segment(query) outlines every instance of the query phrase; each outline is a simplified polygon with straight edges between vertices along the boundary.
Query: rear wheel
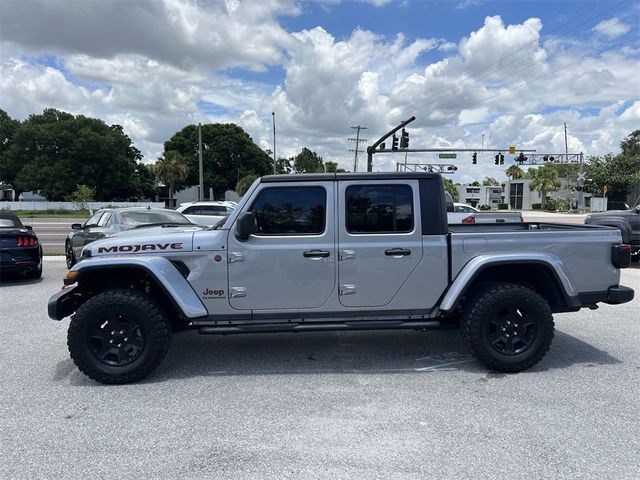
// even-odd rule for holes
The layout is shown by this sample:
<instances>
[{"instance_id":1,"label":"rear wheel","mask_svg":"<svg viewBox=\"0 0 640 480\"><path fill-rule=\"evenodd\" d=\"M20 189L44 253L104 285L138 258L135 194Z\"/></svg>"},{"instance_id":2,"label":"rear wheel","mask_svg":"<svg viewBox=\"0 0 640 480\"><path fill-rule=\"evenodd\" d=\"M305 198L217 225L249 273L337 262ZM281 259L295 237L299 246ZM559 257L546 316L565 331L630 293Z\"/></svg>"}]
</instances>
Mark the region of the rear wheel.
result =
<instances>
[{"instance_id":1,"label":"rear wheel","mask_svg":"<svg viewBox=\"0 0 640 480\"><path fill-rule=\"evenodd\" d=\"M550 347L554 332L554 325L551 311L545 299L532 289L516 284L493 284L483 289L479 290L469 303L462 317L462 333L468 350L484 364L494 369L509 372L521 371L531 367L541 360Z\"/></svg>"},{"instance_id":2,"label":"rear wheel","mask_svg":"<svg viewBox=\"0 0 640 480\"><path fill-rule=\"evenodd\" d=\"M97 381L109 384L120 384L133 382L143 378L157 367L164 358L170 345L171 333L169 321L158 305L146 294L133 290L118 289L106 291L95 296L81 306L71 320L68 333L68 347L73 361L84 374Z\"/></svg>"},{"instance_id":3,"label":"rear wheel","mask_svg":"<svg viewBox=\"0 0 640 480\"><path fill-rule=\"evenodd\" d=\"M77 263L74 251L72 246L71 241L67 240L65 244L65 249L66 265L68 269L70 269Z\"/></svg>"}]
</instances>

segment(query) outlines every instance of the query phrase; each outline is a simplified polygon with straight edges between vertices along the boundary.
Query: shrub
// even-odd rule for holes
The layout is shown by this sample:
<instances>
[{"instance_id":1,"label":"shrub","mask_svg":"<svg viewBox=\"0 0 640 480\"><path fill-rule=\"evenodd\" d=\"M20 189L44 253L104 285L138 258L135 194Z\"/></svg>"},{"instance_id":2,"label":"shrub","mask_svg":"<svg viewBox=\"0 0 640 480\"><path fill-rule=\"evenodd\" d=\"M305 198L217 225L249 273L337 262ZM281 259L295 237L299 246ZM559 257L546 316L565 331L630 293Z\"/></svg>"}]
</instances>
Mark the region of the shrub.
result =
<instances>
[{"instance_id":1,"label":"shrub","mask_svg":"<svg viewBox=\"0 0 640 480\"><path fill-rule=\"evenodd\" d=\"M535 203L533 204L532 205L532 210L541 210L542 206L541 207L541 203Z\"/></svg>"},{"instance_id":2,"label":"shrub","mask_svg":"<svg viewBox=\"0 0 640 480\"><path fill-rule=\"evenodd\" d=\"M497 206L498 210L507 210L508 208L508 204L504 203L498 203Z\"/></svg>"}]
</instances>

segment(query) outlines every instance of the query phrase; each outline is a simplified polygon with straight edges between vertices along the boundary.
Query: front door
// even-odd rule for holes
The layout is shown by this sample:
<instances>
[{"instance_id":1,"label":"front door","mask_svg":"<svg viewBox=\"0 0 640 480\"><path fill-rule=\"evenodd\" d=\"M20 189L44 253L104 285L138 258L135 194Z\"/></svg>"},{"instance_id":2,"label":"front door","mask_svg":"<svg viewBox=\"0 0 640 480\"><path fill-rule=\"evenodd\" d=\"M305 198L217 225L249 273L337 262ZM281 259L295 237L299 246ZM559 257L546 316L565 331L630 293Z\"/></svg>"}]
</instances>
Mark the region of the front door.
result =
<instances>
[{"instance_id":1,"label":"front door","mask_svg":"<svg viewBox=\"0 0 640 480\"><path fill-rule=\"evenodd\" d=\"M254 193L245 211L255 212L259 231L244 242L235 237L235 224L230 230L228 239L229 299L232 308L239 310L279 310L286 309L309 310L321 307L329 298L334 290L336 281L336 263L335 226L333 221L328 220L327 212L331 212L329 218L333 218L335 195L335 182L297 182L284 185L276 183L262 183Z\"/></svg>"},{"instance_id":2,"label":"front door","mask_svg":"<svg viewBox=\"0 0 640 480\"><path fill-rule=\"evenodd\" d=\"M418 180L375 180L365 183L361 180L356 182L342 181L338 185L339 212L338 239L339 271L339 287L340 303L346 307L379 307L388 305L422 259L422 235L419 224L420 214Z\"/></svg>"}]
</instances>

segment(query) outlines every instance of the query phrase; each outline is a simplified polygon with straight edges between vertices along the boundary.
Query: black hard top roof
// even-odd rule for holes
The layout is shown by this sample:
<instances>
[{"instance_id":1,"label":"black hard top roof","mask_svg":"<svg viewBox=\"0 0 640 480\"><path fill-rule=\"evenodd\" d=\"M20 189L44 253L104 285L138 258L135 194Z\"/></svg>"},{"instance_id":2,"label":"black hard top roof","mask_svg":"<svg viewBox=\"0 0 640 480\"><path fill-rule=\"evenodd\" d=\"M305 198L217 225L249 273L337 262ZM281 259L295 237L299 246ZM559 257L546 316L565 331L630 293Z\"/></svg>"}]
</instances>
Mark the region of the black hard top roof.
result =
<instances>
[{"instance_id":1,"label":"black hard top roof","mask_svg":"<svg viewBox=\"0 0 640 480\"><path fill-rule=\"evenodd\" d=\"M398 180L415 179L419 180L440 178L440 174L425 172L390 172L368 173L334 173L300 174L290 174L268 175L261 178L261 182L265 183L286 182L330 181L349 180Z\"/></svg>"}]
</instances>

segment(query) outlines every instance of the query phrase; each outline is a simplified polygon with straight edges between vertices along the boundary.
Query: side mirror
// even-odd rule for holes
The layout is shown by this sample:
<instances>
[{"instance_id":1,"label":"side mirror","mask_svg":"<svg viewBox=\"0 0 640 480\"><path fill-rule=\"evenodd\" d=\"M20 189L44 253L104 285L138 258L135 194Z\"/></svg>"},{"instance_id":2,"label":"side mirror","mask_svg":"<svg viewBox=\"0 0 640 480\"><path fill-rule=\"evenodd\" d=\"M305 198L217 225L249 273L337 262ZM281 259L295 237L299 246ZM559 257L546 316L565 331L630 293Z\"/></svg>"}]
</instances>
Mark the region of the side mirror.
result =
<instances>
[{"instance_id":1,"label":"side mirror","mask_svg":"<svg viewBox=\"0 0 640 480\"><path fill-rule=\"evenodd\" d=\"M71 228L74 230L81 230L83 229L82 224L78 223L75 223L71 225Z\"/></svg>"},{"instance_id":2,"label":"side mirror","mask_svg":"<svg viewBox=\"0 0 640 480\"><path fill-rule=\"evenodd\" d=\"M252 212L242 212L238 217L236 223L236 230L235 237L240 241L244 241L248 240L249 236L257 232L258 231L257 224L255 216Z\"/></svg>"}]
</instances>

